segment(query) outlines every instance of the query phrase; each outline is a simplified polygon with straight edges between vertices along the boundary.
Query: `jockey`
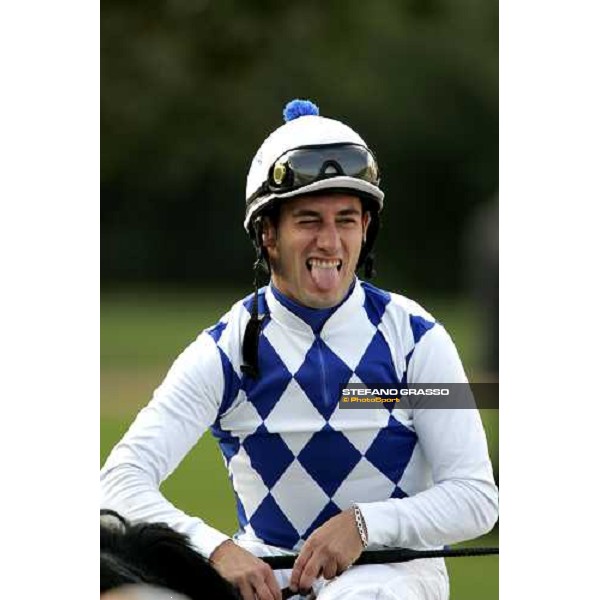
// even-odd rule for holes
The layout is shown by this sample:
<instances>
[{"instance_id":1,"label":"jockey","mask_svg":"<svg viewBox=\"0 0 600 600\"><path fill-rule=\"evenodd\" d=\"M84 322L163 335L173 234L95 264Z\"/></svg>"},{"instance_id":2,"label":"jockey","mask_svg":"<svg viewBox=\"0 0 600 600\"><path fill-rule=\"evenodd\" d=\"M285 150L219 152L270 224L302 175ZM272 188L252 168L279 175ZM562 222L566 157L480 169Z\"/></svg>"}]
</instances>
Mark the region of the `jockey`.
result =
<instances>
[{"instance_id":1,"label":"jockey","mask_svg":"<svg viewBox=\"0 0 600 600\"><path fill-rule=\"evenodd\" d=\"M340 407L341 388L351 386L468 383L458 353L445 328L416 302L358 279L357 270L363 268L367 279L372 274L374 246L384 199L376 157L363 139L345 123L320 116L314 103L296 100L286 105L285 122L266 139L254 157L247 177L245 227L257 250L256 271L262 266L270 275L269 284L236 303L215 325L204 331L177 359L147 406L109 456L102 470L102 504L133 520L161 521L190 536L196 548L239 590L244 600L281 599L281 586L301 591L313 588L320 599L448 599L449 591L447 572L442 558L396 564L351 566L365 548L391 546L430 550L477 537L489 531L497 521L498 499L479 412L471 410L370 407L344 410ZM209 427L218 441L237 501L239 530L232 538L172 506L159 492L160 485ZM299 552L293 571L272 571L258 556Z\"/></svg>"}]
</instances>

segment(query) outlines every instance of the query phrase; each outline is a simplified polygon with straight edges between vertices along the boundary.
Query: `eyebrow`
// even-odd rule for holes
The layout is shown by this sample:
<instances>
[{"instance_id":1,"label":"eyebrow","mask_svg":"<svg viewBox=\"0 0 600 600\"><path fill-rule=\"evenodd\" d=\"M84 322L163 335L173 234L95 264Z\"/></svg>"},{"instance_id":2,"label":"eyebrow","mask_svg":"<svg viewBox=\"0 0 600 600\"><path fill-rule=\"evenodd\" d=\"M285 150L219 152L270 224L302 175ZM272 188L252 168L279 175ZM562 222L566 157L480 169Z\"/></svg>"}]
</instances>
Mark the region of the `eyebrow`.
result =
<instances>
[{"instance_id":1,"label":"eyebrow","mask_svg":"<svg viewBox=\"0 0 600 600\"><path fill-rule=\"evenodd\" d=\"M299 217L321 217L321 213L318 211L307 209L298 209L292 212L292 216L296 218ZM352 208L346 208L348 209L343 209L336 213L336 216L346 216L359 215L362 213L358 209Z\"/></svg>"}]
</instances>

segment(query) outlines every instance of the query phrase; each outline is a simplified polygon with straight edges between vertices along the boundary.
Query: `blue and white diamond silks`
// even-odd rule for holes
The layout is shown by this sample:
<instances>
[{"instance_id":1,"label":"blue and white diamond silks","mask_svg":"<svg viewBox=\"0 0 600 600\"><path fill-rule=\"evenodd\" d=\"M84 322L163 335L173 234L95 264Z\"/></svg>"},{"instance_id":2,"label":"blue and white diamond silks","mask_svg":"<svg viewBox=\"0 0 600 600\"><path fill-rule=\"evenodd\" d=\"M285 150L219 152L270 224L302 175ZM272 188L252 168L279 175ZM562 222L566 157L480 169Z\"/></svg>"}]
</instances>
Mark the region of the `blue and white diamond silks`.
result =
<instances>
[{"instance_id":1,"label":"blue and white diamond silks","mask_svg":"<svg viewBox=\"0 0 600 600\"><path fill-rule=\"evenodd\" d=\"M276 300L270 288L263 288L259 295L259 312L265 316L259 342L260 377L254 380L241 373L241 341L251 306L249 298L237 304L224 319L208 332L220 350L225 390L219 415L212 429L220 444L236 496L241 536L284 548L297 549L318 526L355 502L371 502L407 496L430 485L430 476L423 467L423 459L411 421L402 411L381 409L341 410L338 405L341 387L349 383L387 383L399 385L404 378L415 346L434 324L433 320L416 305L360 281L344 303L335 311L318 332Z\"/></svg>"}]
</instances>

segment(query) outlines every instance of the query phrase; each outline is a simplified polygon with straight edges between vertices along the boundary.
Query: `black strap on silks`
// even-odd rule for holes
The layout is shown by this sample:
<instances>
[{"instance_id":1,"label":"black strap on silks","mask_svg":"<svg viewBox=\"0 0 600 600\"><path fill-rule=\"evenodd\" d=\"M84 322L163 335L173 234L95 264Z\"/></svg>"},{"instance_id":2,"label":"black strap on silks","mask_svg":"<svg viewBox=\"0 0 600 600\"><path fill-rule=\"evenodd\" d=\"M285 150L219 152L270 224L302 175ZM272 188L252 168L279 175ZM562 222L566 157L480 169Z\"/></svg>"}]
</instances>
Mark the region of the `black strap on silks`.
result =
<instances>
[{"instance_id":1,"label":"black strap on silks","mask_svg":"<svg viewBox=\"0 0 600 600\"><path fill-rule=\"evenodd\" d=\"M241 371L253 379L257 379L259 375L258 358L258 352L259 338L262 320L256 313L256 316L253 315L247 325L244 335L242 349L244 362L241 366ZM253 301L253 309L257 301Z\"/></svg>"},{"instance_id":2,"label":"black strap on silks","mask_svg":"<svg viewBox=\"0 0 600 600\"><path fill-rule=\"evenodd\" d=\"M368 550L363 552L353 565L381 564L406 562L419 559L436 558L475 557L476 556L499 555L499 547L467 547L465 548L452 548L436 550L416 550L400 548L389 548L378 550ZM279 556L266 556L260 558L275 570L282 569L289 569L293 568L297 555L283 555Z\"/></svg>"},{"instance_id":3,"label":"black strap on silks","mask_svg":"<svg viewBox=\"0 0 600 600\"><path fill-rule=\"evenodd\" d=\"M260 332L262 323L262 319L259 315L258 308L258 290L260 273L263 263L263 252L260 240L262 233L262 226L258 218L254 228L255 236L256 259L253 268L254 273L253 290L253 296L250 319L247 324L244 334L242 345L242 350L243 364L241 366L241 371L253 379L259 378L259 364L258 351Z\"/></svg>"}]
</instances>

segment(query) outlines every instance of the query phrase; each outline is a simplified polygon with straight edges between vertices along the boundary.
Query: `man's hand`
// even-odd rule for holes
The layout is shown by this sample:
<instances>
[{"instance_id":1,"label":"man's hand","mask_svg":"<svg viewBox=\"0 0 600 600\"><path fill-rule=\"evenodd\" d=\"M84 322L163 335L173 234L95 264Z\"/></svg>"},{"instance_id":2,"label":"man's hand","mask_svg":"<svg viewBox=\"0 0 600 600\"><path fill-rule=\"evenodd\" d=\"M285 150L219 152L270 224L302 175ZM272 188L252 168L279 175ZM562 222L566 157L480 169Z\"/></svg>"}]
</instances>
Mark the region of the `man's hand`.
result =
<instances>
[{"instance_id":1,"label":"man's hand","mask_svg":"<svg viewBox=\"0 0 600 600\"><path fill-rule=\"evenodd\" d=\"M272 570L266 563L237 545L232 540L227 540L218 546L210 556L210 560L213 565L222 576L238 588L244 600L282 600L281 592Z\"/></svg>"},{"instance_id":2,"label":"man's hand","mask_svg":"<svg viewBox=\"0 0 600 600\"><path fill-rule=\"evenodd\" d=\"M290 587L293 591L310 589L317 578L322 575L325 579L332 579L353 564L363 551L363 547L360 535L357 528L353 509L348 509L333 517L312 533L303 546L296 560L290 581Z\"/></svg>"}]
</instances>

